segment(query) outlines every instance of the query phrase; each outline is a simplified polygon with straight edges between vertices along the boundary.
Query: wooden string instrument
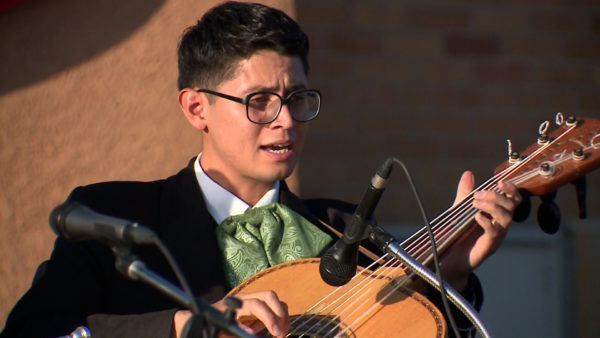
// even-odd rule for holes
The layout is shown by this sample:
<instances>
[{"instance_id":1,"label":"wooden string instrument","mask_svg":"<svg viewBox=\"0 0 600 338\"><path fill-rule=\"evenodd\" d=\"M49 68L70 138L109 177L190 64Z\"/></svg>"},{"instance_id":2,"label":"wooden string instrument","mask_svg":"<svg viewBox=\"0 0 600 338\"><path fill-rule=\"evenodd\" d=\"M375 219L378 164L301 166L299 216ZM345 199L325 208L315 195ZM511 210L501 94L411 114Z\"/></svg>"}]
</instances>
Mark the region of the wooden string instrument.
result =
<instances>
[{"instance_id":1,"label":"wooden string instrument","mask_svg":"<svg viewBox=\"0 0 600 338\"><path fill-rule=\"evenodd\" d=\"M231 291L230 295L268 290L274 290L280 299L288 305L292 326L290 337L444 337L446 330L446 324L440 311L425 298L410 287L411 275L397 260L384 255L370 267L360 270L348 284L340 287L332 287L322 281L319 272L319 258L305 259L281 264L267 269L248 279ZM474 190L459 203L447 210L430 222L432 226L438 249L442 253L476 224L474 217L477 212L472 206L474 192L481 190L497 190L497 183L501 181L513 182L519 189L533 195L546 195L561 186L577 179L600 166L600 121L587 118L565 118L559 113L556 118L559 128L548 134L549 123L545 122L540 127L537 143L530 146L519 155L511 152L510 159L498 167L494 176ZM431 263L432 255L426 229L422 228L401 244L403 248L424 265Z\"/></svg>"}]
</instances>

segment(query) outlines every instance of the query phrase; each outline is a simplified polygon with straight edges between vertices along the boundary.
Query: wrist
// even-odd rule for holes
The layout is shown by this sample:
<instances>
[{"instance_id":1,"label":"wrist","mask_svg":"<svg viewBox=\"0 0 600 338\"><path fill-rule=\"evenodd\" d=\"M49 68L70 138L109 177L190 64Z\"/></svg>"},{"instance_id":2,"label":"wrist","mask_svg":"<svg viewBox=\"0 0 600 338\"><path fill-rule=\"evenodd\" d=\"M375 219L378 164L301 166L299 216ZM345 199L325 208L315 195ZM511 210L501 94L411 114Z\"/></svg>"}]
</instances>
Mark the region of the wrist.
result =
<instances>
[{"instance_id":1,"label":"wrist","mask_svg":"<svg viewBox=\"0 0 600 338\"><path fill-rule=\"evenodd\" d=\"M173 323L172 327L173 327L171 335L172 338L176 338L180 337L184 327L187 322L191 317L191 312L187 310L179 310L177 311L176 311L173 317Z\"/></svg>"}]
</instances>

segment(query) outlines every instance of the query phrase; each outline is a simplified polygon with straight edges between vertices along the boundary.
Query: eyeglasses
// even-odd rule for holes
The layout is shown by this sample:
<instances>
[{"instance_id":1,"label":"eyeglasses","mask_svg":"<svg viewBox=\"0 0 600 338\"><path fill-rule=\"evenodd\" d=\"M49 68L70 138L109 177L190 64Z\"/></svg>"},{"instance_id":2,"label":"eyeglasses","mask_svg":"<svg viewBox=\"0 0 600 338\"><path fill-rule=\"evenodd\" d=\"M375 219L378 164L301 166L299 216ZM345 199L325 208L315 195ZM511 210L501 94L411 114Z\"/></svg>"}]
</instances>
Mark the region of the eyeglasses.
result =
<instances>
[{"instance_id":1,"label":"eyeglasses","mask_svg":"<svg viewBox=\"0 0 600 338\"><path fill-rule=\"evenodd\" d=\"M291 92L288 96L284 98L277 94L272 92L257 92L251 93L243 98L233 96L206 89L199 89L195 91L213 95L245 105L247 118L252 122L258 124L267 124L273 122L278 116L283 105L287 105L293 120L297 122L307 122L317 117L320 108L321 98L321 94L318 90L308 89L302 89Z\"/></svg>"}]
</instances>

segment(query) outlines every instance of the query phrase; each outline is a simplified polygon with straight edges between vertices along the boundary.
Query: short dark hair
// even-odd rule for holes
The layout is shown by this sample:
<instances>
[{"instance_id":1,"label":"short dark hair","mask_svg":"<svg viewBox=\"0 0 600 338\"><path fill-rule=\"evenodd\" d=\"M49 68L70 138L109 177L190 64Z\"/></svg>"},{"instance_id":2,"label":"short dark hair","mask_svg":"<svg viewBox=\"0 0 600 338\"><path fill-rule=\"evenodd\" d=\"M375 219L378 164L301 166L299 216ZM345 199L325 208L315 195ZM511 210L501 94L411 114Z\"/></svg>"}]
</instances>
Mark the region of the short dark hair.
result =
<instances>
[{"instance_id":1,"label":"short dark hair","mask_svg":"<svg viewBox=\"0 0 600 338\"><path fill-rule=\"evenodd\" d=\"M178 46L178 89L194 87L214 88L224 81L232 78L235 74L237 62L250 57L255 53L261 50L271 50L286 56L298 56L302 62L305 73L308 73L308 62L307 58L309 46L308 38L296 22L283 12L277 9L254 3L226 2L207 11L196 25L190 27L185 30Z\"/></svg>"}]
</instances>

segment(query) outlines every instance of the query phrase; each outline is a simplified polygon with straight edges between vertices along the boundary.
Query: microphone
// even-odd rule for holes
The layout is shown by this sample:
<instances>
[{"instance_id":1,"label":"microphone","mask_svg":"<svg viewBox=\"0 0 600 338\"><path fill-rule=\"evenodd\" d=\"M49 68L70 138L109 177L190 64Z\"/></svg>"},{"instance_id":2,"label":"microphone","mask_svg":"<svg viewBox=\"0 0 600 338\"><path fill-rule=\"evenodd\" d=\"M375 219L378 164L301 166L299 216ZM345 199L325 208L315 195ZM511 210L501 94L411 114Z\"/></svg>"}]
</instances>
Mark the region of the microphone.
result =
<instances>
[{"instance_id":1,"label":"microphone","mask_svg":"<svg viewBox=\"0 0 600 338\"><path fill-rule=\"evenodd\" d=\"M75 202L67 202L55 208L51 213L49 219L50 226L54 232L56 234L72 241L76 241L90 239L96 239L108 242L112 244L117 243L126 243L149 244L154 243L156 235L152 230L137 223L122 219L98 213L79 203Z\"/></svg>"},{"instance_id":2,"label":"microphone","mask_svg":"<svg viewBox=\"0 0 600 338\"><path fill-rule=\"evenodd\" d=\"M340 286L346 284L355 274L357 266L358 256L358 250L360 241L365 238L366 221L372 217L375 208L384 190L392 169L393 159L389 157L377 172L372 178L370 183L355 211L351 221L346 225L342 237L330 248L325 253L321 258L319 267L319 271L322 279L328 284L334 286Z\"/></svg>"}]
</instances>

